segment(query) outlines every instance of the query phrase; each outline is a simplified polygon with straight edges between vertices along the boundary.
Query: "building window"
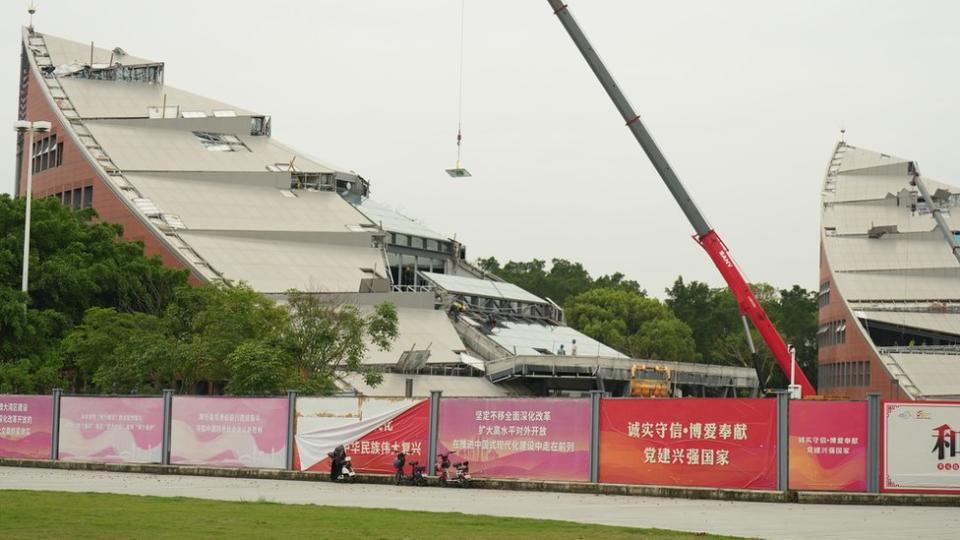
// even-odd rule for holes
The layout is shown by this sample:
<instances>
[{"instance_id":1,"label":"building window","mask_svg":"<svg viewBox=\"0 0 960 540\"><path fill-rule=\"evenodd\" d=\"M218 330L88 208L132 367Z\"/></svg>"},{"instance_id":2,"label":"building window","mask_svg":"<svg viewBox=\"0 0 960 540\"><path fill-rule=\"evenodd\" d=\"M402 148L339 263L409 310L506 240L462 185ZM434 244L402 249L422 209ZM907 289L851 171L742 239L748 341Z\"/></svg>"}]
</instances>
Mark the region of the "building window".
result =
<instances>
[{"instance_id":1,"label":"building window","mask_svg":"<svg viewBox=\"0 0 960 540\"><path fill-rule=\"evenodd\" d=\"M818 307L822 309L822 308L830 303L830 281L826 281L820 284L820 289L818 295Z\"/></svg>"},{"instance_id":2,"label":"building window","mask_svg":"<svg viewBox=\"0 0 960 540\"><path fill-rule=\"evenodd\" d=\"M271 136L271 116L255 116L251 118L251 124L250 135L255 136Z\"/></svg>"},{"instance_id":3,"label":"building window","mask_svg":"<svg viewBox=\"0 0 960 540\"><path fill-rule=\"evenodd\" d=\"M63 205L77 209L93 207L93 186L85 186L81 188L71 189L60 192L50 194L47 196L55 198Z\"/></svg>"},{"instance_id":4,"label":"building window","mask_svg":"<svg viewBox=\"0 0 960 540\"><path fill-rule=\"evenodd\" d=\"M823 347L845 343L846 327L845 320L837 320L828 322L819 326L817 334L817 342L819 347Z\"/></svg>"},{"instance_id":5,"label":"building window","mask_svg":"<svg viewBox=\"0 0 960 540\"><path fill-rule=\"evenodd\" d=\"M63 142L58 142L56 133L34 142L32 162L32 171L36 173L58 166L62 165Z\"/></svg>"},{"instance_id":6,"label":"building window","mask_svg":"<svg viewBox=\"0 0 960 540\"><path fill-rule=\"evenodd\" d=\"M193 132L203 147L209 151L224 152L251 151L238 137L233 135L207 132Z\"/></svg>"},{"instance_id":7,"label":"building window","mask_svg":"<svg viewBox=\"0 0 960 540\"><path fill-rule=\"evenodd\" d=\"M871 383L870 366L870 361L851 361L847 362L838 362L825 364L821 364L818 369L819 379L819 385L821 389L838 388L863 387L869 387Z\"/></svg>"}]
</instances>

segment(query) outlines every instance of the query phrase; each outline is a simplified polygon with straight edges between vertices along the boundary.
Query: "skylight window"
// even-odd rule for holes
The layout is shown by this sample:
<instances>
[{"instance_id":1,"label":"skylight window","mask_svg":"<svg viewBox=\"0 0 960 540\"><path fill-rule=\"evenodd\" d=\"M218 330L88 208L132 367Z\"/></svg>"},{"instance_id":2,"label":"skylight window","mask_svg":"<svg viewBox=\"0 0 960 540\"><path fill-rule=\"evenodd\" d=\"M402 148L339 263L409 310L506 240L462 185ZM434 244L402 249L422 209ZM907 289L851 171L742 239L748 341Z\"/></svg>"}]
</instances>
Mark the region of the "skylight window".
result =
<instances>
[{"instance_id":1,"label":"skylight window","mask_svg":"<svg viewBox=\"0 0 960 540\"><path fill-rule=\"evenodd\" d=\"M232 152L245 151L250 152L250 149L237 137L233 135L207 132L193 132L203 147L209 151L222 152Z\"/></svg>"}]
</instances>

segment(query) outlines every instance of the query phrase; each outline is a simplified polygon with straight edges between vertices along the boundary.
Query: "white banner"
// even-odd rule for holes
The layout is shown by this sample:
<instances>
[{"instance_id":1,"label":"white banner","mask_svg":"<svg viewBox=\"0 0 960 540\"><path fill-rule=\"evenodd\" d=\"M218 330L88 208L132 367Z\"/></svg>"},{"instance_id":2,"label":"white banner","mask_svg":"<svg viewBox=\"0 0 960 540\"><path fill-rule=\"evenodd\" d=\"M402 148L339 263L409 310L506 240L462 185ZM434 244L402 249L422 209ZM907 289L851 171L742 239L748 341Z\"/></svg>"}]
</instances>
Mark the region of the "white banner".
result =
<instances>
[{"instance_id":1,"label":"white banner","mask_svg":"<svg viewBox=\"0 0 960 540\"><path fill-rule=\"evenodd\" d=\"M386 422L394 418L422 400L405 398L386 398L329 397L325 398L298 398L296 403L297 415L296 444L301 470L306 470L323 459L338 445L346 445L362 437Z\"/></svg>"},{"instance_id":2,"label":"white banner","mask_svg":"<svg viewBox=\"0 0 960 540\"><path fill-rule=\"evenodd\" d=\"M886 402L883 407L882 487L884 491L912 491L960 493L960 402L914 402L910 403Z\"/></svg>"}]
</instances>

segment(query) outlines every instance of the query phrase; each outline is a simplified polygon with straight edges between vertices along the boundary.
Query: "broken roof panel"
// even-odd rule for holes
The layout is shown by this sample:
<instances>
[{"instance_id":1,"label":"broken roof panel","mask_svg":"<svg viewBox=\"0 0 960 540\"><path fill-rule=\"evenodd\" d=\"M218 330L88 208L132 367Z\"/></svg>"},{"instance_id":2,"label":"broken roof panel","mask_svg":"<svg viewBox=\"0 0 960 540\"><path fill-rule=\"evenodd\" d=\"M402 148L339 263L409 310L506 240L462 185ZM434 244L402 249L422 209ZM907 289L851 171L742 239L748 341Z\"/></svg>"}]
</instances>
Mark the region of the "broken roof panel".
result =
<instances>
[{"instance_id":1,"label":"broken roof panel","mask_svg":"<svg viewBox=\"0 0 960 540\"><path fill-rule=\"evenodd\" d=\"M440 288L448 292L468 296L478 296L490 298L531 303L547 304L547 301L530 293L515 285L506 282L480 279L476 278L426 272L419 273Z\"/></svg>"},{"instance_id":2,"label":"broken roof panel","mask_svg":"<svg viewBox=\"0 0 960 540\"><path fill-rule=\"evenodd\" d=\"M406 216L384 204L368 199L355 203L356 208L374 223L381 225L386 231L446 241L448 237L432 230L415 220Z\"/></svg>"},{"instance_id":3,"label":"broken roof panel","mask_svg":"<svg viewBox=\"0 0 960 540\"><path fill-rule=\"evenodd\" d=\"M452 364L461 363L460 352L467 350L448 317L444 311L429 309L397 308L398 315L399 335L389 351L381 351L375 346L370 345L364 363L371 364L392 365L396 364L402 352L413 350L429 350L430 354L426 364L435 364L439 363Z\"/></svg>"},{"instance_id":4,"label":"broken roof panel","mask_svg":"<svg viewBox=\"0 0 960 540\"><path fill-rule=\"evenodd\" d=\"M604 357L627 358L627 356L569 327L543 323L514 321L505 320L498 322L497 326L486 335L513 355L555 355L562 344L567 355L572 355L573 341L576 340L577 356L586 357Z\"/></svg>"}]
</instances>

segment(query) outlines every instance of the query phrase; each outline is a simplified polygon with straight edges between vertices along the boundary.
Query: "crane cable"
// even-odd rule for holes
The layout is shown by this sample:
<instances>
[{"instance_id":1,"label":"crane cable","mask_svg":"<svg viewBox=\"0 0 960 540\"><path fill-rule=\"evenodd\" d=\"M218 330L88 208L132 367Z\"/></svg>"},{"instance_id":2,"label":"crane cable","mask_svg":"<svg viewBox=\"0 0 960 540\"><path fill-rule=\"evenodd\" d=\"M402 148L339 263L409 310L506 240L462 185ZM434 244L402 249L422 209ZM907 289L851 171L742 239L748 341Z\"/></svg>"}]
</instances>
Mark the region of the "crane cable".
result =
<instances>
[{"instance_id":1,"label":"crane cable","mask_svg":"<svg viewBox=\"0 0 960 540\"><path fill-rule=\"evenodd\" d=\"M458 95L458 121L457 144L457 151L456 170L461 169L460 163L461 159L462 126L463 80L464 48L464 42L465 0L461 0L461 8L460 45Z\"/></svg>"}]
</instances>

